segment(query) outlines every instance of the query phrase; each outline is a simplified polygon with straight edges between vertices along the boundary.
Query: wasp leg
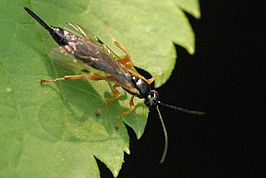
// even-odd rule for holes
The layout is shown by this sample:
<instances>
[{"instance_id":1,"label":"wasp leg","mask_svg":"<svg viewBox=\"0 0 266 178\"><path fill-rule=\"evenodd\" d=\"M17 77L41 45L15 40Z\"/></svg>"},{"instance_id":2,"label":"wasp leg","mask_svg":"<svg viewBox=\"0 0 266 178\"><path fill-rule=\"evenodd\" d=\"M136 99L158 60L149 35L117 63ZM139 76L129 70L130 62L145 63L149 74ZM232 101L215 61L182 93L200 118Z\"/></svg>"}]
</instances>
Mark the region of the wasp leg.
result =
<instances>
[{"instance_id":1,"label":"wasp leg","mask_svg":"<svg viewBox=\"0 0 266 178\"><path fill-rule=\"evenodd\" d=\"M43 80L42 78L41 83L42 84L47 84L60 81L67 80L82 79L96 80L94 81L100 80L113 81L112 77L102 77L90 76L74 75L68 75L70 76L65 76L61 78L57 78L52 80Z\"/></svg>"},{"instance_id":2,"label":"wasp leg","mask_svg":"<svg viewBox=\"0 0 266 178\"><path fill-rule=\"evenodd\" d=\"M121 59L120 58L119 62L126 66L127 69L131 69L134 65L133 61L131 61L131 59L126 57Z\"/></svg>"},{"instance_id":3,"label":"wasp leg","mask_svg":"<svg viewBox=\"0 0 266 178\"><path fill-rule=\"evenodd\" d=\"M134 66L134 62L131 59L131 57L129 53L122 44L117 41L113 36L111 32L111 28L106 22L105 25L108 36L111 38L113 44L125 53L124 54L123 56L119 61L123 64L128 68L130 69L131 68Z\"/></svg>"},{"instance_id":4,"label":"wasp leg","mask_svg":"<svg viewBox=\"0 0 266 178\"><path fill-rule=\"evenodd\" d=\"M154 82L154 80L155 80L164 74L161 72L160 73L149 79L147 79L147 83L150 84Z\"/></svg>"},{"instance_id":5,"label":"wasp leg","mask_svg":"<svg viewBox=\"0 0 266 178\"><path fill-rule=\"evenodd\" d=\"M106 99L100 106L98 110L97 110L95 114L99 116L101 114L102 110L106 104L115 100L119 98L121 95L120 93L116 88L120 86L121 85L115 84L112 88L112 92L115 96L111 98Z\"/></svg>"},{"instance_id":6,"label":"wasp leg","mask_svg":"<svg viewBox=\"0 0 266 178\"><path fill-rule=\"evenodd\" d=\"M126 54L119 60L122 64L123 64L129 69L133 67L135 65L133 61L132 62L131 57L128 52L122 44L117 41L113 39L112 40L113 42L115 46L116 46Z\"/></svg>"},{"instance_id":7,"label":"wasp leg","mask_svg":"<svg viewBox=\"0 0 266 178\"><path fill-rule=\"evenodd\" d=\"M134 102L133 98L134 100L134 96L132 96L129 102L130 109L128 111L122 112L118 119L117 123L116 123L115 127L117 130L120 126L121 121L122 123L122 117L126 115L127 115L133 111L134 111L135 107Z\"/></svg>"},{"instance_id":8,"label":"wasp leg","mask_svg":"<svg viewBox=\"0 0 266 178\"><path fill-rule=\"evenodd\" d=\"M124 56L124 58L128 58L129 60L129 61L133 62L131 60L131 56L130 55L123 45L117 41L113 38L112 37L112 41L115 46L116 46L125 53Z\"/></svg>"},{"instance_id":9,"label":"wasp leg","mask_svg":"<svg viewBox=\"0 0 266 178\"><path fill-rule=\"evenodd\" d=\"M131 61L130 58L121 58L119 61L120 63L125 64Z\"/></svg>"},{"instance_id":10,"label":"wasp leg","mask_svg":"<svg viewBox=\"0 0 266 178\"><path fill-rule=\"evenodd\" d=\"M134 99L134 95L133 95L130 100L129 105L131 107L128 111L122 112L121 116L124 116L128 114L133 111L135 107L133 99Z\"/></svg>"}]
</instances>

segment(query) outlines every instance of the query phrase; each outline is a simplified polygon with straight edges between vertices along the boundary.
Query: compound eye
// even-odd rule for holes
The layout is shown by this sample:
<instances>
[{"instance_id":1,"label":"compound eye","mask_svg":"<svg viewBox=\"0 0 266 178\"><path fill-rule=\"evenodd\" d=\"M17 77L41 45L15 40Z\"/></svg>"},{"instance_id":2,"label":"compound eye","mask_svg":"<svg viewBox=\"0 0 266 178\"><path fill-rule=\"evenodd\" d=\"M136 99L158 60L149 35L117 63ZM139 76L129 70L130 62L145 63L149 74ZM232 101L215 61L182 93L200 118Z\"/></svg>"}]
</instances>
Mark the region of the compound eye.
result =
<instances>
[{"instance_id":1,"label":"compound eye","mask_svg":"<svg viewBox=\"0 0 266 178\"><path fill-rule=\"evenodd\" d=\"M151 107L155 107L158 103L159 96L157 92L155 90L151 90L149 94L145 100L144 102L146 106L150 108Z\"/></svg>"},{"instance_id":2,"label":"compound eye","mask_svg":"<svg viewBox=\"0 0 266 178\"><path fill-rule=\"evenodd\" d=\"M157 91L153 90L151 90L150 93L151 97L157 100L159 99L159 95Z\"/></svg>"}]
</instances>

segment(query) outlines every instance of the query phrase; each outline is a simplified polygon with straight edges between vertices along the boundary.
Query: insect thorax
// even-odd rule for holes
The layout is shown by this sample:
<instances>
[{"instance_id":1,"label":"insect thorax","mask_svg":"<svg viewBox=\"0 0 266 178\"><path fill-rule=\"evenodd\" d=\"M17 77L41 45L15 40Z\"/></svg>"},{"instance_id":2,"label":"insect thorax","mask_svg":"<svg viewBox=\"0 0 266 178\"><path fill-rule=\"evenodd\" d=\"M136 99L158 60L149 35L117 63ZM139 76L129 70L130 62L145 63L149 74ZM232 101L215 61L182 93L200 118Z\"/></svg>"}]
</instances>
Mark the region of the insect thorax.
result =
<instances>
[{"instance_id":1,"label":"insect thorax","mask_svg":"<svg viewBox=\"0 0 266 178\"><path fill-rule=\"evenodd\" d=\"M132 79L133 83L134 83L136 88L139 92L137 96L137 97L142 98L146 98L149 94L151 89L149 84L144 80L133 76Z\"/></svg>"}]
</instances>

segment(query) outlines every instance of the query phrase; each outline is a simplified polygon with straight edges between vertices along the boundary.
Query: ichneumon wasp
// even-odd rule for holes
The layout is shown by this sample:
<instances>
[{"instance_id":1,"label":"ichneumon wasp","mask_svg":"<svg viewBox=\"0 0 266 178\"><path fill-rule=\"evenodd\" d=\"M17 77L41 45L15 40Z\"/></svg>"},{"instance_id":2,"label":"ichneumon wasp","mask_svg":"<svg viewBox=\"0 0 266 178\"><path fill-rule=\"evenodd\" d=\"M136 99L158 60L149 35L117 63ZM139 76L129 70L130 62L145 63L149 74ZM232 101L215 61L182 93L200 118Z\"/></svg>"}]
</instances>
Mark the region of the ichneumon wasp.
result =
<instances>
[{"instance_id":1,"label":"ichneumon wasp","mask_svg":"<svg viewBox=\"0 0 266 178\"><path fill-rule=\"evenodd\" d=\"M41 84L46 84L59 81L78 79L87 79L96 81L103 80L114 83L112 90L114 97L106 99L95 114L99 115L104 105L119 98L121 93L115 88L121 87L132 96L129 102L130 109L122 113L120 118L123 116L128 114L134 110L134 96L143 99L145 104L148 108L154 108L157 110L164 134L165 139L164 150L161 158L160 163L164 161L167 153L168 145L168 138L166 128L159 109L159 105L169 107L187 113L201 115L205 113L203 112L190 110L166 104L159 101L159 96L157 92L151 89L150 84L156 79L154 78L147 79L141 75L133 68L134 64L129 54L123 46L117 41L113 40L113 43L125 53L124 57L120 57L117 55L109 48L97 37L77 24L69 23L66 24L66 29L47 25L44 21L28 8L26 6L24 9L43 27L47 30L60 47L53 50L52 52L57 59L58 64L63 63L65 67L69 67L79 73L87 73L87 75L72 75L66 76L52 80L41 80Z\"/></svg>"}]
</instances>

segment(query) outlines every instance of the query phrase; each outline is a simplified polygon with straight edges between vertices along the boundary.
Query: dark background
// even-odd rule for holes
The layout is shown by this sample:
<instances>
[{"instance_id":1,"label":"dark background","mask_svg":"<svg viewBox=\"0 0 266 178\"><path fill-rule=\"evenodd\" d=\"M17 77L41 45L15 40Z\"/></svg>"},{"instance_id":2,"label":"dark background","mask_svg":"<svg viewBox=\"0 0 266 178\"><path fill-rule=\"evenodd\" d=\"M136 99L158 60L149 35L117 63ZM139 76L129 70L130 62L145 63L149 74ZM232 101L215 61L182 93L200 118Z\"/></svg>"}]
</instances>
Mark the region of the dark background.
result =
<instances>
[{"instance_id":1,"label":"dark background","mask_svg":"<svg viewBox=\"0 0 266 178\"><path fill-rule=\"evenodd\" d=\"M263 102L265 98L262 79L265 78L265 68L262 64L265 47L261 42L265 39L265 27L263 23L266 19L262 14L265 9L261 1L248 1L244 2L240 1L201 1L201 10L202 16L200 20L196 20L188 15L196 35L196 52L194 56L190 56L185 50L177 46L178 60L170 80L163 86L157 90L160 94L161 100L167 103L193 109L202 110L208 113L204 116L198 116L186 114L167 108L160 107L169 135L169 150L164 164L159 164L164 142L161 125L156 112L151 112L145 132L141 139L137 140L132 130L130 130L131 144L130 142L131 155L125 155L125 162L118 177L223 177L265 177L266 159L262 154L266 147L266 140L264 135L265 125L263 121L265 117ZM99 162L102 177L111 177L112 175L104 165Z\"/></svg>"}]
</instances>

